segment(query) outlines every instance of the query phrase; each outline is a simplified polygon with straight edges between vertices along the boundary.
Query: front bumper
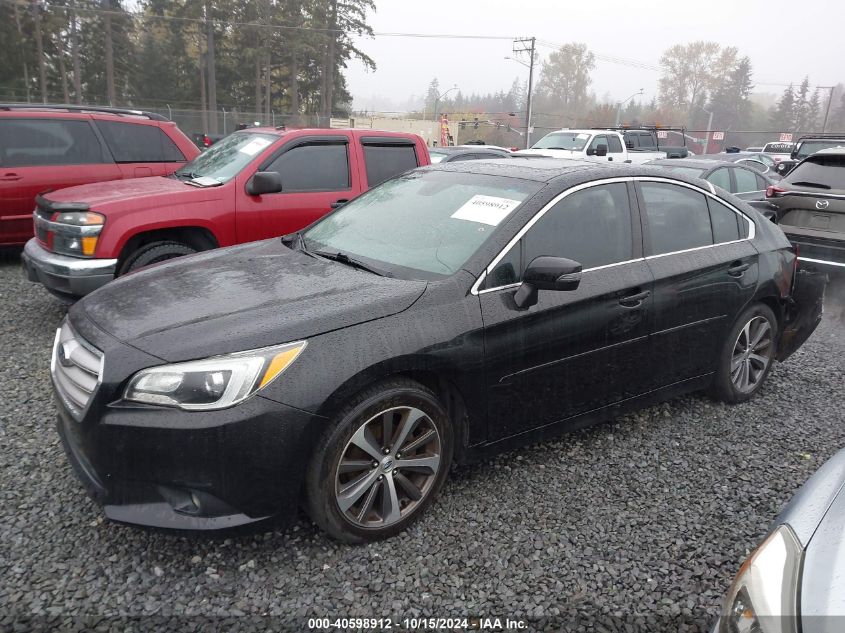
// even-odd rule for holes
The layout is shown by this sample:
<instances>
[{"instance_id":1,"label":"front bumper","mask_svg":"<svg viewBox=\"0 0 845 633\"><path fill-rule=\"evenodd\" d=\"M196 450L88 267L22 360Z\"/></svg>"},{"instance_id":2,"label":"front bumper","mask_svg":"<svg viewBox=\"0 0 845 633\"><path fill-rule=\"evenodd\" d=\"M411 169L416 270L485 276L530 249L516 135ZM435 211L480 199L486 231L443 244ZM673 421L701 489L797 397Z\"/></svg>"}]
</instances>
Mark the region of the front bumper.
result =
<instances>
[{"instance_id":1,"label":"front bumper","mask_svg":"<svg viewBox=\"0 0 845 633\"><path fill-rule=\"evenodd\" d=\"M88 493L102 506L106 517L115 521L168 529L215 530L230 528L274 517L291 520L297 516L303 475L315 440L324 425L324 419L255 395L243 403L229 409L207 412L188 412L169 408L120 405L116 403L91 408L82 421L76 421L59 401L57 427L68 458Z\"/></svg>"},{"instance_id":2,"label":"front bumper","mask_svg":"<svg viewBox=\"0 0 845 633\"><path fill-rule=\"evenodd\" d=\"M26 243L21 259L24 275L28 280L44 285L46 289L62 298L71 300L85 295L114 279L118 259L84 259L52 253L41 246L36 238L32 238Z\"/></svg>"}]
</instances>

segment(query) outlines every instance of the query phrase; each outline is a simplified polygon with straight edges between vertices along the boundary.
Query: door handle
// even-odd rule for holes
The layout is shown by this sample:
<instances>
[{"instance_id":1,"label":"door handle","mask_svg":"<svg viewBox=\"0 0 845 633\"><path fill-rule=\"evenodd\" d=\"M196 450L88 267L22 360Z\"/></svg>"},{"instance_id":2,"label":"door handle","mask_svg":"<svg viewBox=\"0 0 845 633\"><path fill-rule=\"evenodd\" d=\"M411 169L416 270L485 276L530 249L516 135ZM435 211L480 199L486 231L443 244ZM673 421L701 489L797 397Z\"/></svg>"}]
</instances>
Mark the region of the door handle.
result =
<instances>
[{"instance_id":1,"label":"door handle","mask_svg":"<svg viewBox=\"0 0 845 633\"><path fill-rule=\"evenodd\" d=\"M342 206L348 202L348 199L340 199L336 201L331 203L330 206L332 209L336 209Z\"/></svg>"},{"instance_id":2,"label":"door handle","mask_svg":"<svg viewBox=\"0 0 845 633\"><path fill-rule=\"evenodd\" d=\"M750 268L750 263L734 262L728 269L728 274L735 277L741 277L745 271Z\"/></svg>"},{"instance_id":3,"label":"door handle","mask_svg":"<svg viewBox=\"0 0 845 633\"><path fill-rule=\"evenodd\" d=\"M638 293L630 295L627 295L619 299L619 305L628 308L635 308L640 306L644 300L650 296L650 291L643 291Z\"/></svg>"},{"instance_id":4,"label":"door handle","mask_svg":"<svg viewBox=\"0 0 845 633\"><path fill-rule=\"evenodd\" d=\"M1 177L0 176L0 180L5 181L16 181L22 179L22 176L18 175L18 174L10 172L5 174Z\"/></svg>"}]
</instances>

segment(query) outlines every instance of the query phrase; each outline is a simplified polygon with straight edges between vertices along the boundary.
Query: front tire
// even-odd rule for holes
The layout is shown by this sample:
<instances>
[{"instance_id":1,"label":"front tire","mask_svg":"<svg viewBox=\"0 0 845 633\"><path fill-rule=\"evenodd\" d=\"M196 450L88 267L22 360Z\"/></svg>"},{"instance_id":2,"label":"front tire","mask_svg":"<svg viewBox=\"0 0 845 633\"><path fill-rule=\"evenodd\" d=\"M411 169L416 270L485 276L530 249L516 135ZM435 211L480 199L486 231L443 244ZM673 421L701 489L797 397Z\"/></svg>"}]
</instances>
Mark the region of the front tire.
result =
<instances>
[{"instance_id":1,"label":"front tire","mask_svg":"<svg viewBox=\"0 0 845 633\"><path fill-rule=\"evenodd\" d=\"M446 412L433 392L417 382L406 379L393 379L373 386L357 396L337 416L336 421L319 443L306 472L306 506L311 519L332 537L348 543L360 543L384 539L401 532L418 519L437 496L447 477L452 455L453 435Z\"/></svg>"},{"instance_id":2,"label":"front tire","mask_svg":"<svg viewBox=\"0 0 845 633\"><path fill-rule=\"evenodd\" d=\"M158 241L143 246L130 255L129 255L120 268L118 276L123 275L143 267L186 255L197 253L196 249L183 243L174 241Z\"/></svg>"},{"instance_id":3,"label":"front tire","mask_svg":"<svg viewBox=\"0 0 845 633\"><path fill-rule=\"evenodd\" d=\"M761 302L750 306L742 313L730 330L720 352L716 374L710 393L717 399L730 403L738 403L746 401L753 397L760 388L770 372L775 359L778 328L777 320L772 310Z\"/></svg>"}]
</instances>

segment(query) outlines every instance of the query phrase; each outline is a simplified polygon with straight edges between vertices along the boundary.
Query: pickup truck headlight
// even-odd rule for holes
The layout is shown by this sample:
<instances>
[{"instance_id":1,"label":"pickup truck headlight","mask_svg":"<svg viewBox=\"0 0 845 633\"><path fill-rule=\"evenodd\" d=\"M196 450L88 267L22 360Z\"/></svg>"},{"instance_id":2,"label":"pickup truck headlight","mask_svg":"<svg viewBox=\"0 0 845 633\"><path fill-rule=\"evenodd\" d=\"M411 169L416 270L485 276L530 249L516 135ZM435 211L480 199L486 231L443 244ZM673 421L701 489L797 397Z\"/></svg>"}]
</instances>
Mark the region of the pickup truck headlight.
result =
<instances>
[{"instance_id":1,"label":"pickup truck headlight","mask_svg":"<svg viewBox=\"0 0 845 633\"><path fill-rule=\"evenodd\" d=\"M159 366L143 370L134 375L124 391L124 400L148 404L177 407L181 409L192 411L223 409L239 403L271 382L293 363L306 346L306 340L293 343L193 361Z\"/></svg>"},{"instance_id":2,"label":"pickup truck headlight","mask_svg":"<svg viewBox=\"0 0 845 633\"><path fill-rule=\"evenodd\" d=\"M780 525L742 565L724 601L718 628L718 633L798 633L798 590L803 550L792 530L787 525Z\"/></svg>"},{"instance_id":3,"label":"pickup truck headlight","mask_svg":"<svg viewBox=\"0 0 845 633\"><path fill-rule=\"evenodd\" d=\"M53 251L57 253L78 256L82 255L88 257L93 256L96 249L98 238L102 230L105 218L102 214L86 211L72 211L58 213L48 226L48 230L53 232Z\"/></svg>"}]
</instances>

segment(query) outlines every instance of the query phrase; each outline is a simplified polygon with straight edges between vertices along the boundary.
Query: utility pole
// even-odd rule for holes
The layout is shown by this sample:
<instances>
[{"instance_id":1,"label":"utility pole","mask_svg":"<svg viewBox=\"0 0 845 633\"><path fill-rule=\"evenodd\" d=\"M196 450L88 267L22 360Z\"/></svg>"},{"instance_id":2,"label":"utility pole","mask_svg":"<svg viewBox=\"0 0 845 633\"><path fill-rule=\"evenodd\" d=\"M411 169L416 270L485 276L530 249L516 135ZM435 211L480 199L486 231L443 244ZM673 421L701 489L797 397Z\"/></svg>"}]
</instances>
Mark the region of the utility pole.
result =
<instances>
[{"instance_id":1,"label":"utility pole","mask_svg":"<svg viewBox=\"0 0 845 633\"><path fill-rule=\"evenodd\" d=\"M107 99L111 107L116 106L116 96L114 76L113 42L112 23L112 13L110 0L104 0L103 5L105 8L104 16L106 69Z\"/></svg>"},{"instance_id":2,"label":"utility pole","mask_svg":"<svg viewBox=\"0 0 845 633\"><path fill-rule=\"evenodd\" d=\"M835 86L830 86L826 87L822 86L821 88L828 88L830 92L829 93L829 97L823 123L822 133L826 132L826 128L828 121L831 104L833 97Z\"/></svg>"},{"instance_id":3,"label":"utility pole","mask_svg":"<svg viewBox=\"0 0 845 633\"><path fill-rule=\"evenodd\" d=\"M528 52L530 56L528 65L529 69L529 75L526 104L525 135L525 149L530 148L530 138L532 107L533 75L535 60L536 37L530 38L519 38L514 40L513 53L516 55L523 52Z\"/></svg>"},{"instance_id":4,"label":"utility pole","mask_svg":"<svg viewBox=\"0 0 845 633\"><path fill-rule=\"evenodd\" d=\"M207 32L206 38L207 42L207 94L209 114L209 133L216 134L218 129L217 122L217 98L215 66L216 68L215 53L214 26L211 2L206 0L205 5L205 13Z\"/></svg>"}]
</instances>

